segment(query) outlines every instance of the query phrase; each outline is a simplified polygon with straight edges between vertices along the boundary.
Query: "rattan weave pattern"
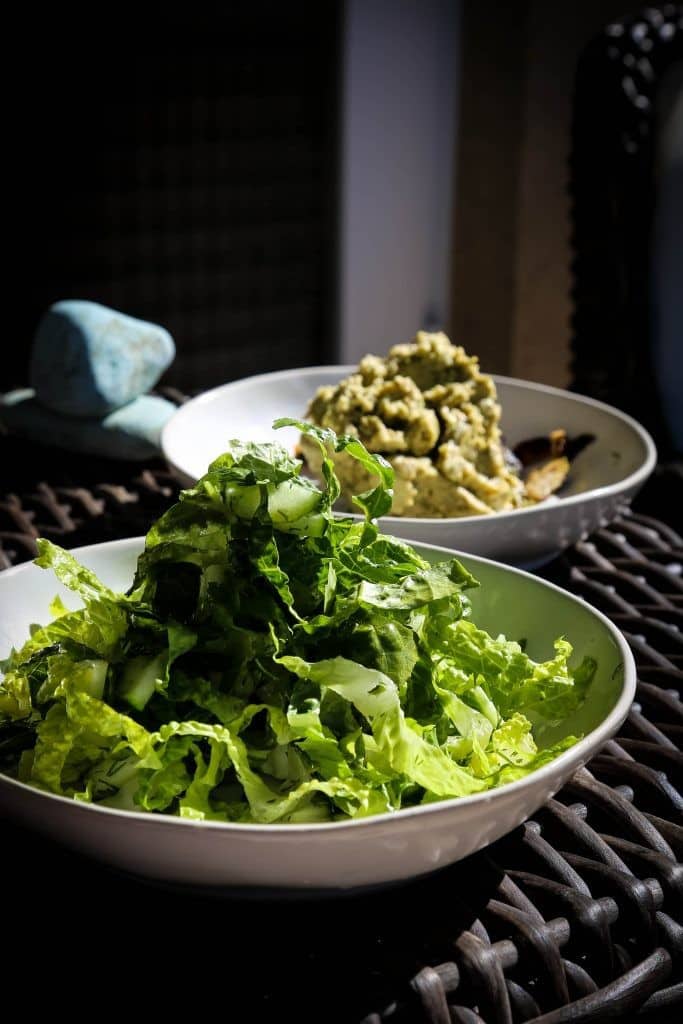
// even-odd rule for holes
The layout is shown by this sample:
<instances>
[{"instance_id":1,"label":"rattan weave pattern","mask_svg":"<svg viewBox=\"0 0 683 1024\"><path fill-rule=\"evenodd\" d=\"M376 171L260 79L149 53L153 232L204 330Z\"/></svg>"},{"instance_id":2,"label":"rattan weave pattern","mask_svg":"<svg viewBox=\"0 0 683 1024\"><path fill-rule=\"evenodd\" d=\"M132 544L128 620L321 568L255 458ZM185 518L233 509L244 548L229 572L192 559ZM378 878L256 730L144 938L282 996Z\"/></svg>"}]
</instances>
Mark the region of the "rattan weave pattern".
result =
<instances>
[{"instance_id":1,"label":"rattan weave pattern","mask_svg":"<svg viewBox=\"0 0 683 1024\"><path fill-rule=\"evenodd\" d=\"M0 497L0 570L37 556L36 538L43 535L68 548L146 533L152 521L166 509L177 492L177 487L170 474L163 470L139 469L128 483L102 483L89 486L52 485L42 481L22 495L11 493Z\"/></svg>"},{"instance_id":2,"label":"rattan weave pattern","mask_svg":"<svg viewBox=\"0 0 683 1024\"><path fill-rule=\"evenodd\" d=\"M566 1021L594 1021L619 1016L649 1020L679 1020L683 1003L683 814L683 705L680 697L683 678L683 539L660 521L624 510L617 520L567 553L545 573L605 612L623 630L635 653L639 672L637 699L619 735L528 823L478 857L498 882L476 920L453 939L447 960L422 967L393 1004L365 1018L365 1022L426 1020L433 1024L531 1021L555 1024Z\"/></svg>"},{"instance_id":3,"label":"rattan weave pattern","mask_svg":"<svg viewBox=\"0 0 683 1024\"><path fill-rule=\"evenodd\" d=\"M622 628L635 653L639 671L637 699L619 736L521 828L467 862L462 871L476 879L477 903L464 901L462 885L453 892L453 871L428 881L426 891L449 908L438 929L415 937L412 951L402 947L400 961L390 956L392 937L377 938L390 948L369 965L365 1023L400 1022L515 1024L524 1020L546 1024L609 1019L678 1020L683 1004L683 787L681 758L683 659L683 539L661 521L627 511L546 569L546 575L598 606ZM32 557L37 536L44 533L68 547L142 533L177 493L166 470L138 469L127 483L82 486L39 484L26 493L0 497L0 563L3 567Z\"/></svg>"}]
</instances>

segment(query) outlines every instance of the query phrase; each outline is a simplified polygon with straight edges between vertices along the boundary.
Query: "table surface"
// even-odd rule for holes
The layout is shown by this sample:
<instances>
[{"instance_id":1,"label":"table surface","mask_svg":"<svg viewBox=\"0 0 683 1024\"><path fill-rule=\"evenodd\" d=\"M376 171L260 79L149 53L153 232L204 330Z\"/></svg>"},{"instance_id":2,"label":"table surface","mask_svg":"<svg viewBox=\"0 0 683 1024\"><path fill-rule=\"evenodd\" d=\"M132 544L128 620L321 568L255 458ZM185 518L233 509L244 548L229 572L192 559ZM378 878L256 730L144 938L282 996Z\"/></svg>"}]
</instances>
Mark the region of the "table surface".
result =
<instances>
[{"instance_id":1,"label":"table surface","mask_svg":"<svg viewBox=\"0 0 683 1024\"><path fill-rule=\"evenodd\" d=\"M682 786L683 578L683 540L672 528L681 476L659 473L637 505L539 572L599 606L624 632L635 654L639 673L637 699L619 735L527 823L486 850L434 876L388 890L313 901L282 897L265 901L243 893L179 891L128 878L64 850L5 821L2 825L2 872L21 896L21 913L12 917L13 944L27 951L68 921L90 922L86 931L96 943L121 928L137 951L130 965L142 974L155 957L166 973L175 966L183 986L192 967L202 972L200 989L224 975L225 998L241 1020L384 1022L535 1022L596 1021L619 1016L647 1021L680 1020L683 1003L683 869ZM0 497L0 568L30 558L41 533L68 547L142 533L175 498L177 487L160 462L138 465L65 457L12 440L12 471ZM225 926L216 945L217 920Z\"/></svg>"}]
</instances>

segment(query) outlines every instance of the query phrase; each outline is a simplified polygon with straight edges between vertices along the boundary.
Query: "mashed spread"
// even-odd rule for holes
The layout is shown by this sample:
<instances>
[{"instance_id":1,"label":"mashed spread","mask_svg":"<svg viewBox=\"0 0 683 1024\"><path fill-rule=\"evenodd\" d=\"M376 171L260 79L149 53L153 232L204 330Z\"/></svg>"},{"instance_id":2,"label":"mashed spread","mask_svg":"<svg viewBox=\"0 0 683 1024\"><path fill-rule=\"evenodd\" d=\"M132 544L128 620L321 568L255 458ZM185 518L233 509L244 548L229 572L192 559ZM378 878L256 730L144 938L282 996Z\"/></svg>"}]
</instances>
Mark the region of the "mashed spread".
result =
<instances>
[{"instance_id":1,"label":"mashed spread","mask_svg":"<svg viewBox=\"0 0 683 1024\"><path fill-rule=\"evenodd\" d=\"M355 372L337 384L320 388L309 405L306 417L316 425L358 437L370 451L382 454L392 464L395 473L393 515L421 517L451 517L490 513L518 508L526 503L524 485L507 454L499 427L501 412L493 379L480 371L477 358L466 354L462 347L452 345L446 334L420 331L412 342L393 346L385 359L372 355L364 356ZM333 457L347 505L352 496L375 486L376 480L355 460L343 452ZM314 442L302 436L300 448L312 472L320 476L322 455Z\"/></svg>"}]
</instances>

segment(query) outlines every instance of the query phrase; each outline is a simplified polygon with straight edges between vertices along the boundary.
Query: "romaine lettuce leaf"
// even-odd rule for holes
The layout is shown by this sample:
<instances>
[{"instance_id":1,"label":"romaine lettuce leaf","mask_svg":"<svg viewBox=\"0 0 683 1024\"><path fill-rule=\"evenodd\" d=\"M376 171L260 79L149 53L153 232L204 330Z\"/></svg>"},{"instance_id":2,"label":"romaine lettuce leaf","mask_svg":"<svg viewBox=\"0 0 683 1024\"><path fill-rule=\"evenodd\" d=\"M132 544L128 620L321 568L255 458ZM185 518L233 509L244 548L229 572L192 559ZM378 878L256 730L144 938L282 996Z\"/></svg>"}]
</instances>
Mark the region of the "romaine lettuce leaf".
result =
<instances>
[{"instance_id":1,"label":"romaine lettuce leaf","mask_svg":"<svg viewBox=\"0 0 683 1024\"><path fill-rule=\"evenodd\" d=\"M115 594L57 545L41 541L38 562L83 599L84 608L69 612L57 598L52 605L53 621L35 629L22 648L9 654L0 686L0 767L29 783L83 801L197 819L266 823L334 820L396 810L410 805L480 792L536 770L572 742L572 737L547 750L537 750L532 721L562 721L583 700L596 666L587 659L575 672L569 669L570 643L559 637L552 660L536 664L515 640L490 636L471 621L467 590L479 584L456 559L430 565L405 542L380 534L376 521L391 508L392 469L353 437L340 437L294 420L282 420L316 438L323 454L324 491L301 475L301 464L279 445L230 442L205 476L150 528L129 594ZM356 498L365 520L336 517L332 509L340 491L329 453L344 450L377 478L377 487Z\"/></svg>"}]
</instances>

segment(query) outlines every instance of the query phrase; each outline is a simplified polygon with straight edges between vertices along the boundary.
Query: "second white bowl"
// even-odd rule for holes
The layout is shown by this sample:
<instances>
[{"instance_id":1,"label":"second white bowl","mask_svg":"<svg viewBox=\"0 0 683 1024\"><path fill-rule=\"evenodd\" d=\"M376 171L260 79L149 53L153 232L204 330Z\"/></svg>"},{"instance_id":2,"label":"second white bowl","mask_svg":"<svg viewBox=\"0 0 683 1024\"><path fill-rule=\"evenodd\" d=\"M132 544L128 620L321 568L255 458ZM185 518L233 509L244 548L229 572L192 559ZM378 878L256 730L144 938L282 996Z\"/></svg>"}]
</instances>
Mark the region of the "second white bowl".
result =
<instances>
[{"instance_id":1,"label":"second white bowl","mask_svg":"<svg viewBox=\"0 0 683 1024\"><path fill-rule=\"evenodd\" d=\"M519 442L563 427L570 436L589 433L596 438L573 462L570 480L560 497L524 509L481 516L435 519L429 518L385 517L381 524L384 531L412 541L445 546L529 568L542 563L613 518L618 508L630 500L655 468L656 450L650 435L632 418L609 406L586 397L547 386L495 376L503 413L502 426L510 448ZM161 442L164 456L183 484L190 485L205 473L211 461L224 451L228 440L277 441L293 450L299 435L291 428L275 431L271 424L279 417L303 418L310 399L320 386L337 382L354 370L352 366L330 366L290 370L254 376L217 387L190 401L174 415L163 430Z\"/></svg>"}]
</instances>

